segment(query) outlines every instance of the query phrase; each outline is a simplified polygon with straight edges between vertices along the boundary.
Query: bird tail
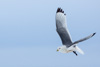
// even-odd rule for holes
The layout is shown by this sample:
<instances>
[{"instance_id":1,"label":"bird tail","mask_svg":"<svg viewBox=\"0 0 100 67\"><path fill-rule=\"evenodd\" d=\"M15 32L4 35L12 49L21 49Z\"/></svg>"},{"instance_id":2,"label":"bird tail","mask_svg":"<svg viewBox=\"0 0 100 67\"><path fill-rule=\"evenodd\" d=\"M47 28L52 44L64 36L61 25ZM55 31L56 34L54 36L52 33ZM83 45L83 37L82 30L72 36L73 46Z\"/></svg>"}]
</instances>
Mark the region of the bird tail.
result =
<instances>
[{"instance_id":1,"label":"bird tail","mask_svg":"<svg viewBox=\"0 0 100 67\"><path fill-rule=\"evenodd\" d=\"M83 55L84 53L77 45L76 47L76 51L77 51L81 54Z\"/></svg>"}]
</instances>

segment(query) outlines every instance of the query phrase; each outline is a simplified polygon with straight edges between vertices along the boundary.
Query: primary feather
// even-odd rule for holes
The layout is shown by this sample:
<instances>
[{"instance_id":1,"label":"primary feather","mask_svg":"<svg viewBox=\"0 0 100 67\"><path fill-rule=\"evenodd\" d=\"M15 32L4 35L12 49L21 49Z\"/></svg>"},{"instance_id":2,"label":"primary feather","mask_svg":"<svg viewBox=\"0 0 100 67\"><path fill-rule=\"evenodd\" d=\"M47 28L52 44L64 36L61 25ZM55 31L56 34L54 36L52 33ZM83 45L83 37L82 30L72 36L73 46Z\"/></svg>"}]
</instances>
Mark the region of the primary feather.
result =
<instances>
[{"instance_id":1,"label":"primary feather","mask_svg":"<svg viewBox=\"0 0 100 67\"><path fill-rule=\"evenodd\" d=\"M66 15L64 15L64 13L62 9L58 8L56 15L56 29L62 41L63 45L67 45L65 46L70 47L72 45L72 41L67 28L66 21Z\"/></svg>"}]
</instances>

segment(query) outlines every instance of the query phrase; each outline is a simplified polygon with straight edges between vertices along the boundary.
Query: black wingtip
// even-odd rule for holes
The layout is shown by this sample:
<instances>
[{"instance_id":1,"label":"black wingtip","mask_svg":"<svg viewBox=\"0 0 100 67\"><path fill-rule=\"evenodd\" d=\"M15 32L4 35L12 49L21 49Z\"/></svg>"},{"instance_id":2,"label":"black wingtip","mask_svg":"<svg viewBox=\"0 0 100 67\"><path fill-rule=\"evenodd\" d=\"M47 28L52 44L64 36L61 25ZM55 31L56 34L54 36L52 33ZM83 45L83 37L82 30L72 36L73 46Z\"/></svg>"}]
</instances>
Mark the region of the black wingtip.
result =
<instances>
[{"instance_id":1,"label":"black wingtip","mask_svg":"<svg viewBox=\"0 0 100 67\"><path fill-rule=\"evenodd\" d=\"M93 36L97 33L95 31L95 34L94 32L92 36Z\"/></svg>"},{"instance_id":2,"label":"black wingtip","mask_svg":"<svg viewBox=\"0 0 100 67\"><path fill-rule=\"evenodd\" d=\"M60 12L63 13L65 12L59 7L60 8L58 8L56 13Z\"/></svg>"}]
</instances>

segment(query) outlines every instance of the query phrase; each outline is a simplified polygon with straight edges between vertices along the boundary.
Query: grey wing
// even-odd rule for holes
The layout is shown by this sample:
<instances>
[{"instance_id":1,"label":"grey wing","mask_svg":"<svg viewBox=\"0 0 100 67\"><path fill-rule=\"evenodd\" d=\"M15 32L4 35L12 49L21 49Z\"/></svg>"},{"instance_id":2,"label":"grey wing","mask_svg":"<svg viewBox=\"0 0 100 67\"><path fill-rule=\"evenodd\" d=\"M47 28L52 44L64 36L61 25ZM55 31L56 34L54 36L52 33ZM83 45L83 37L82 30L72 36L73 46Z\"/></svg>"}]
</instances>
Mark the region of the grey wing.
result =
<instances>
[{"instance_id":1,"label":"grey wing","mask_svg":"<svg viewBox=\"0 0 100 67\"><path fill-rule=\"evenodd\" d=\"M62 41L63 45L67 45L65 46L70 47L72 44L72 42L68 33L66 29L64 28L59 28L61 29L57 29L57 31Z\"/></svg>"},{"instance_id":2,"label":"grey wing","mask_svg":"<svg viewBox=\"0 0 100 67\"><path fill-rule=\"evenodd\" d=\"M56 16L56 25L57 31L62 41L63 45L67 45L65 46L70 47L72 44L72 42L69 34L67 29L65 28L67 28L66 25L66 20L65 22L66 16L65 18L64 11L60 8L58 8Z\"/></svg>"},{"instance_id":3,"label":"grey wing","mask_svg":"<svg viewBox=\"0 0 100 67\"><path fill-rule=\"evenodd\" d=\"M78 43L86 40L94 36L96 33L94 33L86 37L74 42L73 44L77 44Z\"/></svg>"}]
</instances>

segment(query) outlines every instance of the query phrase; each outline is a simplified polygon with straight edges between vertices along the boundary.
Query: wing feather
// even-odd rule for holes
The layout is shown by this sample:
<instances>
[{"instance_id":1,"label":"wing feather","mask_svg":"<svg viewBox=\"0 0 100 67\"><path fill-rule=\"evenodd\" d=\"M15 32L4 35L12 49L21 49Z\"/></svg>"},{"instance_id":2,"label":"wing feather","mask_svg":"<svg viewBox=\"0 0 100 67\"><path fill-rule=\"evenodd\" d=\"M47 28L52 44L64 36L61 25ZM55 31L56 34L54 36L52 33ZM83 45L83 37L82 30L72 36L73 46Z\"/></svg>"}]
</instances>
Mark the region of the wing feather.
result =
<instances>
[{"instance_id":1,"label":"wing feather","mask_svg":"<svg viewBox=\"0 0 100 67\"><path fill-rule=\"evenodd\" d=\"M96 33L94 33L86 37L74 42L73 44L77 44L78 43L86 40L94 36Z\"/></svg>"},{"instance_id":2,"label":"wing feather","mask_svg":"<svg viewBox=\"0 0 100 67\"><path fill-rule=\"evenodd\" d=\"M56 15L56 25L57 31L62 41L63 45L67 45L65 46L70 47L72 45L72 41L67 28L66 25L66 15L65 15L63 10L60 8L58 8Z\"/></svg>"}]
</instances>

